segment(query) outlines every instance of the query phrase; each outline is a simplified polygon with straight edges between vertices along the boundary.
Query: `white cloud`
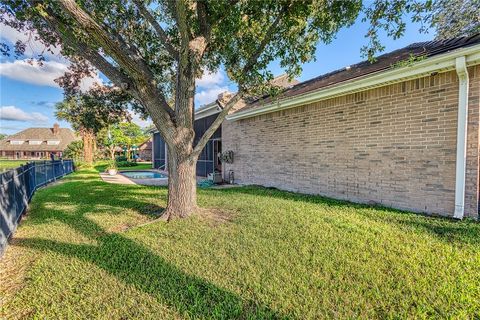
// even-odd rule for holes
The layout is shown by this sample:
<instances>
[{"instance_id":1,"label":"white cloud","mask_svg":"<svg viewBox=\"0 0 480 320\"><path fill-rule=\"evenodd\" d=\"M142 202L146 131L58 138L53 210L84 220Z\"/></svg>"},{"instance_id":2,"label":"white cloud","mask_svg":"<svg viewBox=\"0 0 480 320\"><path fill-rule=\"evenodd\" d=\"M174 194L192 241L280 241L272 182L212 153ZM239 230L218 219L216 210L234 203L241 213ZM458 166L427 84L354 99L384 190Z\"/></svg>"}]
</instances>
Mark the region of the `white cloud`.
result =
<instances>
[{"instance_id":1,"label":"white cloud","mask_svg":"<svg viewBox=\"0 0 480 320\"><path fill-rule=\"evenodd\" d=\"M16 80L37 85L56 87L59 87L54 81L54 79L58 78L64 74L67 71L68 65L64 63L53 61L47 61L40 65L34 62L30 63L26 60L14 60L16 61L6 62L0 64L0 75Z\"/></svg>"},{"instance_id":2,"label":"white cloud","mask_svg":"<svg viewBox=\"0 0 480 320\"><path fill-rule=\"evenodd\" d=\"M100 84L100 86L103 82L101 78L100 78L98 74L97 74L92 78L93 77L89 77L83 78L80 84L80 89L82 92L86 92L87 91L95 84Z\"/></svg>"},{"instance_id":3,"label":"white cloud","mask_svg":"<svg viewBox=\"0 0 480 320\"><path fill-rule=\"evenodd\" d=\"M132 122L138 125L143 128L148 127L152 125L152 121L150 119L144 120L140 118L140 115L132 111L129 111L132 118Z\"/></svg>"},{"instance_id":4,"label":"white cloud","mask_svg":"<svg viewBox=\"0 0 480 320\"><path fill-rule=\"evenodd\" d=\"M0 63L0 76L4 76L16 80L37 85L55 87L59 87L53 80L62 76L67 70L70 63L68 59L61 55L61 46L51 47L52 53L45 51L46 47L41 41L37 40L39 34L35 31L30 31L22 32L0 23L0 39L13 45L19 40L26 44L24 55L28 59L5 62ZM80 86L82 91L86 91L95 83L104 83L97 74L94 78L84 78ZM43 54L46 59L42 66L35 62L31 63L27 60L38 58L38 54ZM7 14L3 14L2 18L9 19L15 19Z\"/></svg>"},{"instance_id":5,"label":"white cloud","mask_svg":"<svg viewBox=\"0 0 480 320\"><path fill-rule=\"evenodd\" d=\"M207 71L206 70L201 78L196 80L196 82L197 86L206 88L217 85L217 86L223 83L224 79L224 77L223 73L219 70L217 72L213 73Z\"/></svg>"},{"instance_id":6,"label":"white cloud","mask_svg":"<svg viewBox=\"0 0 480 320\"><path fill-rule=\"evenodd\" d=\"M48 58L57 60L64 59L60 54L61 48L59 47L49 47L53 52L53 54L45 50L46 46L38 40L34 40L38 37L38 34L33 31L21 32L11 27L1 24L0 27L0 39L9 42L12 46L19 40L26 44L24 55L30 58L36 57L42 53Z\"/></svg>"},{"instance_id":7,"label":"white cloud","mask_svg":"<svg viewBox=\"0 0 480 320\"><path fill-rule=\"evenodd\" d=\"M68 69L68 63L53 61L46 61L41 65L35 62L31 63L26 60L14 60L16 61L11 61L0 63L0 76L4 76L16 80L36 85L54 87L58 87L58 84L53 81L63 75ZM101 83L103 82L97 74L94 78L86 78L82 80L81 89L85 91L96 82Z\"/></svg>"},{"instance_id":8,"label":"white cloud","mask_svg":"<svg viewBox=\"0 0 480 320\"><path fill-rule=\"evenodd\" d=\"M47 116L37 112L28 113L19 108L12 106L2 106L0 109L0 120L28 122L43 123L47 122L49 120Z\"/></svg>"},{"instance_id":9,"label":"white cloud","mask_svg":"<svg viewBox=\"0 0 480 320\"><path fill-rule=\"evenodd\" d=\"M224 92L228 91L228 87L224 86L223 87L217 86L213 86L209 88L204 90L199 91L195 96L196 101L198 106L204 105L215 101L218 97L218 95Z\"/></svg>"}]
</instances>

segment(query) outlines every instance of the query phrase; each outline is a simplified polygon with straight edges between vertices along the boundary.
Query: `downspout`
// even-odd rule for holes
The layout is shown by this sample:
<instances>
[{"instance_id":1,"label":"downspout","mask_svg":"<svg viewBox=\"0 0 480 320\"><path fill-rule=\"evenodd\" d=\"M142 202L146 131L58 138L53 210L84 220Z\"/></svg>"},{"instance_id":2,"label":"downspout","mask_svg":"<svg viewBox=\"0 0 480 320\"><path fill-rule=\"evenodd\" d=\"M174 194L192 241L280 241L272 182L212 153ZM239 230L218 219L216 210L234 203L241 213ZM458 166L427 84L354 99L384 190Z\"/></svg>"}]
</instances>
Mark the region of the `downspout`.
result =
<instances>
[{"instance_id":1,"label":"downspout","mask_svg":"<svg viewBox=\"0 0 480 320\"><path fill-rule=\"evenodd\" d=\"M456 58L456 70L459 80L459 94L458 107L457 144L456 167L455 203L455 207L454 218L461 219L464 217L465 205L465 191L466 169L467 130L468 112L468 103L469 79L465 56Z\"/></svg>"}]
</instances>

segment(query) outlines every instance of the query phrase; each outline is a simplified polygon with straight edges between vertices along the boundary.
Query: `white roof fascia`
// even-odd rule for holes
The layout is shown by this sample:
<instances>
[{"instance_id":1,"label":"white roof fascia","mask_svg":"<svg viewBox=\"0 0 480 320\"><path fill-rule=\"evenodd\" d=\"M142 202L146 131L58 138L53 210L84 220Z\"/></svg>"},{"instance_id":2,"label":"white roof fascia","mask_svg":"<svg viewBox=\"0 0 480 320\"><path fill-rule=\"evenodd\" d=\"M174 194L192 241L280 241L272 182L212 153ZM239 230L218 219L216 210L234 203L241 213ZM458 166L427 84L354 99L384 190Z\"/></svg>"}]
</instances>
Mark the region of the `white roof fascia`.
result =
<instances>
[{"instance_id":1,"label":"white roof fascia","mask_svg":"<svg viewBox=\"0 0 480 320\"><path fill-rule=\"evenodd\" d=\"M268 103L261 107L238 112L227 116L226 120L237 120L286 109L340 96L383 86L414 79L430 75L434 72L443 72L455 70L456 58L460 56L466 56L466 60L467 66L475 65L480 63L480 44L455 50L447 53L432 57L405 67L388 69L376 72L365 76L342 82L314 91L299 95Z\"/></svg>"}]
</instances>

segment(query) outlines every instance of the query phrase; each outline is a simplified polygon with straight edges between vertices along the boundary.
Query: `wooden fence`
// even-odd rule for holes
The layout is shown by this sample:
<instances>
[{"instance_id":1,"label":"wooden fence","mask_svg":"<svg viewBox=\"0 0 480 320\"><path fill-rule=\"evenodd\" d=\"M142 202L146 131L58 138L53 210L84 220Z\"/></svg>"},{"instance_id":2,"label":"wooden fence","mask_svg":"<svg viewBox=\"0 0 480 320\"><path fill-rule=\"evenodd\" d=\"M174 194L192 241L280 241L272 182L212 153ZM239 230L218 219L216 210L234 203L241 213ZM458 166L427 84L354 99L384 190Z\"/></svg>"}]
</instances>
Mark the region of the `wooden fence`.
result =
<instances>
[{"instance_id":1,"label":"wooden fence","mask_svg":"<svg viewBox=\"0 0 480 320\"><path fill-rule=\"evenodd\" d=\"M72 160L56 160L52 161L39 161L31 162L19 167L7 171L0 174L0 257L3 255L9 239L15 231L21 217L25 211L32 196L38 188L56 180L67 174L71 173L74 169L74 165Z\"/></svg>"}]
</instances>

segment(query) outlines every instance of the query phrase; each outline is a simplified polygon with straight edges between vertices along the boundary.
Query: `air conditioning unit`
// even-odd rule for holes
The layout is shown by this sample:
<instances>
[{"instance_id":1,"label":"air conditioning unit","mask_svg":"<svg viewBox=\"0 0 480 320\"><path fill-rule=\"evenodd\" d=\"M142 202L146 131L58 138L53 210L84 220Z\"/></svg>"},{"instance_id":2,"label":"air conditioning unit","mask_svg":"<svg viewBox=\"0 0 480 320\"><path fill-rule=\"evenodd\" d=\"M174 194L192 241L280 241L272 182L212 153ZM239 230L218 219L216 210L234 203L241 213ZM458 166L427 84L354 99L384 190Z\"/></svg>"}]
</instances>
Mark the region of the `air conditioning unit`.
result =
<instances>
[{"instance_id":1,"label":"air conditioning unit","mask_svg":"<svg viewBox=\"0 0 480 320\"><path fill-rule=\"evenodd\" d=\"M214 183L221 183L223 181L221 173L209 173L207 177L207 179L213 182Z\"/></svg>"}]
</instances>

